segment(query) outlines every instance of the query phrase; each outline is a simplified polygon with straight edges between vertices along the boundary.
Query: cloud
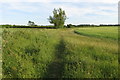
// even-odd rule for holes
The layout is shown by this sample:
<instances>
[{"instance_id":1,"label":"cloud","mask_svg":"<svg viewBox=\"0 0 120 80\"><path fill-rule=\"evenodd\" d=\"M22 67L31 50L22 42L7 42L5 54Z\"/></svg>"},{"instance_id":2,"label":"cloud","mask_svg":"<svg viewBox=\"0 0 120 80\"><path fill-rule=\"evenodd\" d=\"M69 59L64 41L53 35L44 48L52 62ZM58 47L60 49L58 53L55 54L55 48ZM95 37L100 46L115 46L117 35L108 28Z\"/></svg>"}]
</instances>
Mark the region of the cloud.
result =
<instances>
[{"instance_id":1,"label":"cloud","mask_svg":"<svg viewBox=\"0 0 120 80\"><path fill-rule=\"evenodd\" d=\"M118 12L117 13L118 8L117 10L117 5L113 4L115 5L111 5L105 4L107 5L100 4L102 5L98 4L100 5L93 5L97 3L95 3L91 5L89 2L87 5L84 6L83 4L82 7L80 4L81 4L83 3L76 3L78 4L81 6L77 6L75 5L77 4L48 4L48 6L52 6L56 8L59 8L60 7L64 9L68 15L68 16L72 17L70 16L79 16L77 17L85 16L87 14L94 14L108 16L116 16ZM109 12L110 11L112 12Z\"/></svg>"},{"instance_id":2,"label":"cloud","mask_svg":"<svg viewBox=\"0 0 120 80\"><path fill-rule=\"evenodd\" d=\"M35 12L39 11L39 10L44 8L45 10L45 8L50 9L61 7L61 8L65 9L65 10L68 14L69 16L76 15L83 15L87 13L92 13L108 15L107 13L109 12L104 12L109 10L117 12L117 6L113 6L106 5L104 6L102 5L103 3L108 4L114 4L118 5L116 3L119 1L117 0L1 0L0 2L4 4L7 4L9 6L8 9L21 10L19 11L30 12ZM73 4L72 5L68 4L66 6L65 2L77 3L81 3L82 5L82 2L86 2L83 4L89 4L85 6L87 7L77 6ZM36 2L40 4L40 5L36 5L35 6ZM99 6L95 5L96 4L102 4ZM91 6L88 5L92 3L94 5L89 5ZM58 2L58 4L57 4L54 2ZM59 3L61 2L64 4ZM41 4L43 6L40 6ZM33 4L30 4L31 3Z\"/></svg>"},{"instance_id":3,"label":"cloud","mask_svg":"<svg viewBox=\"0 0 120 80\"><path fill-rule=\"evenodd\" d=\"M8 9L21 11L28 12L34 12L38 11L38 8L36 6L30 5L26 3L22 3L14 2L11 4L10 3Z\"/></svg>"},{"instance_id":4,"label":"cloud","mask_svg":"<svg viewBox=\"0 0 120 80\"><path fill-rule=\"evenodd\" d=\"M119 0L1 0L0 2L47 2L45 3L50 2L92 2L93 4L93 2L106 3L118 3Z\"/></svg>"},{"instance_id":5,"label":"cloud","mask_svg":"<svg viewBox=\"0 0 120 80\"><path fill-rule=\"evenodd\" d=\"M68 21L75 23L79 22L80 20L80 19L84 18L83 21L84 22L90 21L89 22L91 21L86 19L88 19L92 17L96 18L101 17L113 17L114 19L113 23L115 21L115 17L116 18L117 21L117 16L118 12L117 11L118 9L117 8L118 6L116 2L118 1L116 0L108 0L110 1L106 0L73 0L75 1L69 0L72 2L67 2L67 0L66 1L66 2L62 0L59 3L58 1L60 0L44 0L41 2L38 0L28 0L30 1L26 0L27 1L19 0L11 0L11 2L5 2L5 0L3 0L3 2L1 3L0 4L2 4L2 9L3 13L7 13L11 12L13 13L20 14L19 11L23 12L24 15L28 15L29 13L33 13L29 16L32 16L32 19L34 15L44 16L40 18L43 20L44 20L48 21L46 19L50 14L51 16L52 12L53 8L57 8L61 7L66 13L69 19ZM108 21L109 23L109 20L104 18L104 20L97 20L100 21ZM13 15L11 14L11 16L15 16ZM46 22L40 21L44 23ZM93 20L92 22L94 22ZM9 0L6 0L7 1ZM27 13L24 13L25 12ZM88 15L90 16L87 16Z\"/></svg>"}]
</instances>

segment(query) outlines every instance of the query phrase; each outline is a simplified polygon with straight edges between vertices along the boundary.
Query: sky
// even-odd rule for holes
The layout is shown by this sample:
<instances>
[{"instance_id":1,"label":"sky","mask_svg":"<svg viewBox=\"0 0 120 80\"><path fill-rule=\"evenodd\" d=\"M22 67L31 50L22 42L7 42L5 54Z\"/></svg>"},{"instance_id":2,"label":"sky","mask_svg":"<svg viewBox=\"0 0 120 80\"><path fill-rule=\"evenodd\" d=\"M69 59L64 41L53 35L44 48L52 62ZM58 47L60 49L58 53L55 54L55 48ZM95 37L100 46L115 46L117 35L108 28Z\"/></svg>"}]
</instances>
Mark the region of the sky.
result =
<instances>
[{"instance_id":1,"label":"sky","mask_svg":"<svg viewBox=\"0 0 120 80\"><path fill-rule=\"evenodd\" d=\"M61 9L65 10L67 16L67 20L66 20L65 24L117 24L118 22L118 1L120 0L1 0L0 3L0 24L10 24L15 25L13 24L20 25L27 25L27 24L29 20L34 22L38 25L50 25L49 20L48 22L48 17L51 15L53 15L52 12L54 8L58 9L59 8L63 8Z\"/></svg>"}]
</instances>

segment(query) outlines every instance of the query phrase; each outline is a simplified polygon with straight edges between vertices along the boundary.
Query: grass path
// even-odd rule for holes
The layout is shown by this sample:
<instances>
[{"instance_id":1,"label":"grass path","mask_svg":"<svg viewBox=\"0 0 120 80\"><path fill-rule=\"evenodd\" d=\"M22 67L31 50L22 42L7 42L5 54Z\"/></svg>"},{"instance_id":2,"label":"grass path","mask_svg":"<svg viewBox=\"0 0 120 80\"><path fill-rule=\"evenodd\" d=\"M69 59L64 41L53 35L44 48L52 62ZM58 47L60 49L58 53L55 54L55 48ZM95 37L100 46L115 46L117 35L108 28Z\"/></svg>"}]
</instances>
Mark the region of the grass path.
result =
<instances>
[{"instance_id":1,"label":"grass path","mask_svg":"<svg viewBox=\"0 0 120 80\"><path fill-rule=\"evenodd\" d=\"M56 44L56 48L54 49L56 49L55 53L55 57L52 63L48 66L47 75L48 78L61 78L62 76L63 71L64 67L63 57L62 54L64 54L65 48L65 46L62 38L57 46Z\"/></svg>"},{"instance_id":2,"label":"grass path","mask_svg":"<svg viewBox=\"0 0 120 80\"><path fill-rule=\"evenodd\" d=\"M64 30L59 34L60 38L59 43L54 47L56 47L55 50L55 56L52 63L48 66L47 73L48 74L44 77L51 78L62 78L64 71L65 64L64 61L65 63L64 58L66 48L65 45L66 47L64 40L65 34L69 34L73 33L73 30L67 30L69 31Z\"/></svg>"}]
</instances>

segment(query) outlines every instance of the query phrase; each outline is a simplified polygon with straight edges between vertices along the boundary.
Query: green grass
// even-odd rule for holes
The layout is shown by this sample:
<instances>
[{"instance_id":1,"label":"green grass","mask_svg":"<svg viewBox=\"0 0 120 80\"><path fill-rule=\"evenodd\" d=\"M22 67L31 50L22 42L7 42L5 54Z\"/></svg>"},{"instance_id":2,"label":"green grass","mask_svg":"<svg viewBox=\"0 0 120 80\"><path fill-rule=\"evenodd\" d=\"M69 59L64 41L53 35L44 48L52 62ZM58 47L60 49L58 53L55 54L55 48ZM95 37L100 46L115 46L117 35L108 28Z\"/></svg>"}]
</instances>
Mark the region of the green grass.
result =
<instances>
[{"instance_id":1,"label":"green grass","mask_svg":"<svg viewBox=\"0 0 120 80\"><path fill-rule=\"evenodd\" d=\"M0 28L0 80L2 77L2 28Z\"/></svg>"},{"instance_id":2,"label":"green grass","mask_svg":"<svg viewBox=\"0 0 120 80\"><path fill-rule=\"evenodd\" d=\"M45 30L29 29L5 29L3 32L3 54L3 62L5 62L5 64L3 66L3 73L4 77L12 77L31 78L31 77L35 78L39 77L43 77L45 72L46 72L47 67L54 57L54 47L56 43L57 45L57 37L54 37L58 35L56 34L55 36L56 31L52 32L54 31Z\"/></svg>"},{"instance_id":3,"label":"green grass","mask_svg":"<svg viewBox=\"0 0 120 80\"><path fill-rule=\"evenodd\" d=\"M75 32L82 35L88 36L92 37L90 36L101 38L106 38L116 40L118 40L118 27L93 27L91 28L82 28L75 30Z\"/></svg>"},{"instance_id":4,"label":"green grass","mask_svg":"<svg viewBox=\"0 0 120 80\"><path fill-rule=\"evenodd\" d=\"M82 28L60 29L22 29L16 28L18 29L6 28L8 29L3 29L3 35L2 33L3 39L3 54L2 58L3 62L2 68L3 66L3 78L117 78L118 76L118 44L117 40L113 40L115 39L114 37L106 39L103 39L96 37L85 36L74 33L74 30L85 30ZM109 34L107 32L107 36L112 36L110 34L112 33L116 33L114 29L115 28L110 28L114 31ZM108 28L106 27L105 29L109 29L109 26ZM100 28L95 28L98 29ZM104 31L103 32L105 35Z\"/></svg>"}]
</instances>

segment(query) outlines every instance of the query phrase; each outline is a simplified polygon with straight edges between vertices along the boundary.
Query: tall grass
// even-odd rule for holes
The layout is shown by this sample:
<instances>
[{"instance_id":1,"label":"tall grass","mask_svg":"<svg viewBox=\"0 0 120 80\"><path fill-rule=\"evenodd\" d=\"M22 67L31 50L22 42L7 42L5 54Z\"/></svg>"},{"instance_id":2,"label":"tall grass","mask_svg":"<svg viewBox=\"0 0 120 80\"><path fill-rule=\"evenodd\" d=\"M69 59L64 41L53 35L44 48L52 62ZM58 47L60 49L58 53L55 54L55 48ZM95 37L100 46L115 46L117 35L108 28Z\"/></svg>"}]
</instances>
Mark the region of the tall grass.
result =
<instances>
[{"instance_id":1,"label":"tall grass","mask_svg":"<svg viewBox=\"0 0 120 80\"><path fill-rule=\"evenodd\" d=\"M55 47L54 47L57 43L57 38L55 32L57 31L53 32L48 30L40 30L34 29L36 30L28 29L5 29L3 32L3 77L7 78L11 77L10 78L16 77L23 78L41 78L45 75L47 67L51 62L54 57L55 53L54 55Z\"/></svg>"},{"instance_id":2,"label":"tall grass","mask_svg":"<svg viewBox=\"0 0 120 80\"><path fill-rule=\"evenodd\" d=\"M2 77L2 28L0 28L0 80Z\"/></svg>"},{"instance_id":3,"label":"tall grass","mask_svg":"<svg viewBox=\"0 0 120 80\"><path fill-rule=\"evenodd\" d=\"M74 31L77 28L69 29L19 29L8 29L3 29L3 78L117 78L118 76L118 45L117 40L114 40L110 38L106 39L104 39L93 37L89 37L81 35L75 34Z\"/></svg>"},{"instance_id":4,"label":"tall grass","mask_svg":"<svg viewBox=\"0 0 120 80\"><path fill-rule=\"evenodd\" d=\"M66 50L67 55L65 57L65 68L63 77L68 78L68 77L71 78L116 78L118 74L118 49L117 42L115 41L104 41L100 39L94 38L92 38L92 41L90 37L88 37L76 35L71 33L71 35L67 34L69 35L63 39L65 39L66 48L67 52Z\"/></svg>"}]
</instances>

